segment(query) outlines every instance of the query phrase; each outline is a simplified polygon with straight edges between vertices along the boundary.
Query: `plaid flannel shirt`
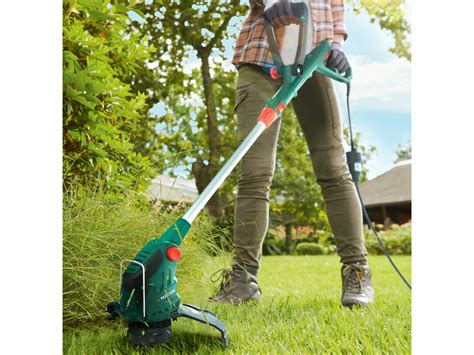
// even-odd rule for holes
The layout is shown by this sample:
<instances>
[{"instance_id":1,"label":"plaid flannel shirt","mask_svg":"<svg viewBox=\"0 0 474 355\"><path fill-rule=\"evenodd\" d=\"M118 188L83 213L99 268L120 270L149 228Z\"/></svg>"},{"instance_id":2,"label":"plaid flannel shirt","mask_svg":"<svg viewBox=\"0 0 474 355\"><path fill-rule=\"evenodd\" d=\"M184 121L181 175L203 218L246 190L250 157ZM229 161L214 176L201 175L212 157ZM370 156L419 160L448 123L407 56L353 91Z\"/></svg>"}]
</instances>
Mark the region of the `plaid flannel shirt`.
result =
<instances>
[{"instance_id":1,"label":"plaid flannel shirt","mask_svg":"<svg viewBox=\"0 0 474 355\"><path fill-rule=\"evenodd\" d=\"M250 0L250 11L249 15L246 19L234 47L234 54L232 63L238 67L241 63L251 63L263 66L270 66L273 62L271 52L265 33L264 26L263 12L264 8L262 0ZM344 23L344 0L311 0L313 23L313 47L325 40L333 41L341 43L348 37Z\"/></svg>"}]
</instances>

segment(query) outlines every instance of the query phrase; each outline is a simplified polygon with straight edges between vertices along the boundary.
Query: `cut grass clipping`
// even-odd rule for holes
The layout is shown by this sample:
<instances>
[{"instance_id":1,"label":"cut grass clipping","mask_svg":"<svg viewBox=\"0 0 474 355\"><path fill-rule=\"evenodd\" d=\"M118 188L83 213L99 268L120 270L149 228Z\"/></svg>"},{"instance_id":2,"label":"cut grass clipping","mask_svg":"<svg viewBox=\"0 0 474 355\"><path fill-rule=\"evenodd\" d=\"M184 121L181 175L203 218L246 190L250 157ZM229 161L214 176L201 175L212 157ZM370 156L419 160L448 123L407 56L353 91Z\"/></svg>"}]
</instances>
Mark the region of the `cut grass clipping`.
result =
<instances>
[{"instance_id":1,"label":"cut grass clipping","mask_svg":"<svg viewBox=\"0 0 474 355\"><path fill-rule=\"evenodd\" d=\"M238 306L208 304L207 299L214 290L209 278L217 270L229 264L229 255L214 257L207 251L213 248L213 239L220 233L202 214L183 244L183 256L178 265L178 291L184 303L193 303L213 311L226 324L229 338L229 349L224 349L218 333L214 328L186 319L173 322L173 339L168 343L152 348L136 346L126 340L126 324L123 320L108 321L105 309L107 303L118 298L119 286L119 263L124 258L132 258L147 241L163 232L181 213L157 209L149 211L137 210L127 203L107 204L101 194L87 193L84 197L68 196L64 204L64 353L71 354L115 353L120 354L201 353L199 354L223 353L411 353L411 295L383 255L369 257L376 293L375 304L365 309L348 310L340 306L341 279L338 256L274 256L264 257L259 279L263 294L263 303ZM410 280L411 256L395 256L394 261Z\"/></svg>"}]
</instances>

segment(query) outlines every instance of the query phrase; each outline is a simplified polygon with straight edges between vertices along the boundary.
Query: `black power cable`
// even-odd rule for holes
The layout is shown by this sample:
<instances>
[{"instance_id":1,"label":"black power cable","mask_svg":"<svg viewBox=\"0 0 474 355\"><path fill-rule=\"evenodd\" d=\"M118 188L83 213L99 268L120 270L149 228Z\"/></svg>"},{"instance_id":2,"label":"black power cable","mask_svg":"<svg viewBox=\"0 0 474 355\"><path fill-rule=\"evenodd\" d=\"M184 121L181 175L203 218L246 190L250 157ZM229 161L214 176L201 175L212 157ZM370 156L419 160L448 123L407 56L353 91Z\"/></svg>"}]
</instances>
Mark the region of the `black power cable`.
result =
<instances>
[{"instance_id":1,"label":"black power cable","mask_svg":"<svg viewBox=\"0 0 474 355\"><path fill-rule=\"evenodd\" d=\"M346 99L349 125L350 133L350 140L351 150L346 153L347 163L349 167L350 172L352 176L359 200L361 205L364 216L371 230L375 236L383 252L388 259L395 270L400 277L409 289L411 290L412 288L410 284L403 275L398 268L391 258L378 234L373 226L371 221L359 190L359 184L358 186L361 170L362 172L362 163L361 154L355 149L353 137L351 120L349 99L350 93L350 83L348 83L347 88Z\"/></svg>"}]
</instances>

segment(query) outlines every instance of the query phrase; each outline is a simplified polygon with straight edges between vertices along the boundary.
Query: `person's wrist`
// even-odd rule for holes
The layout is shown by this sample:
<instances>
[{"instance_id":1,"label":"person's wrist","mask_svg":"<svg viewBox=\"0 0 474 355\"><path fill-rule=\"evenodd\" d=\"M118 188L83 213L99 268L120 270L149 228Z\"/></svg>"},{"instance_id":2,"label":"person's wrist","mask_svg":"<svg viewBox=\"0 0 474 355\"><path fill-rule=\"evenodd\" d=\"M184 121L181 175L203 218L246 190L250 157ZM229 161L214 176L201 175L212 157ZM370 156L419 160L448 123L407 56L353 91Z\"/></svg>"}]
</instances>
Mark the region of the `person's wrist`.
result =
<instances>
[{"instance_id":1,"label":"person's wrist","mask_svg":"<svg viewBox=\"0 0 474 355\"><path fill-rule=\"evenodd\" d=\"M334 41L333 41L330 46L331 50L342 50L342 44L338 42Z\"/></svg>"},{"instance_id":2,"label":"person's wrist","mask_svg":"<svg viewBox=\"0 0 474 355\"><path fill-rule=\"evenodd\" d=\"M333 48L336 49L342 50L343 43L345 42L345 38L343 33L341 33L337 32L339 33L334 33L332 40L333 40L332 43L338 43L334 45L336 46L340 46L337 48Z\"/></svg>"}]
</instances>

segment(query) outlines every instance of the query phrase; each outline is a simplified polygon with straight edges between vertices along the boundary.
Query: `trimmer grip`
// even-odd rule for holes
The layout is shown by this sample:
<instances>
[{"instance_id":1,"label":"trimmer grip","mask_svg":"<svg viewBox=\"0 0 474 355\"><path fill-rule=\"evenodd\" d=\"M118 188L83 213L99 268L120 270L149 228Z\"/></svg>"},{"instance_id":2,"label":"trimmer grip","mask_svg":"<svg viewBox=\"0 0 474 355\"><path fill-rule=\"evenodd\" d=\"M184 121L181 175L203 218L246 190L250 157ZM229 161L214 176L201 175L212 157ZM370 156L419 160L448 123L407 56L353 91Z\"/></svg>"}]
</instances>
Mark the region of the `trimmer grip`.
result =
<instances>
[{"instance_id":1,"label":"trimmer grip","mask_svg":"<svg viewBox=\"0 0 474 355\"><path fill-rule=\"evenodd\" d=\"M324 66L318 66L315 70L322 74L342 83L349 84L352 79L352 68L350 67L348 68L344 74L344 75L339 74L339 73L336 68L335 70L334 70L327 67L323 65Z\"/></svg>"}]
</instances>

